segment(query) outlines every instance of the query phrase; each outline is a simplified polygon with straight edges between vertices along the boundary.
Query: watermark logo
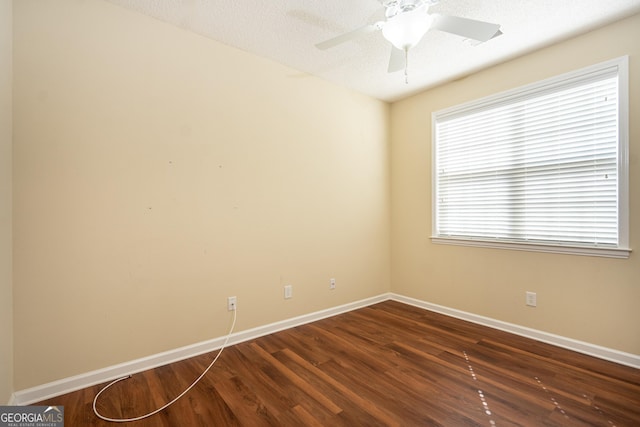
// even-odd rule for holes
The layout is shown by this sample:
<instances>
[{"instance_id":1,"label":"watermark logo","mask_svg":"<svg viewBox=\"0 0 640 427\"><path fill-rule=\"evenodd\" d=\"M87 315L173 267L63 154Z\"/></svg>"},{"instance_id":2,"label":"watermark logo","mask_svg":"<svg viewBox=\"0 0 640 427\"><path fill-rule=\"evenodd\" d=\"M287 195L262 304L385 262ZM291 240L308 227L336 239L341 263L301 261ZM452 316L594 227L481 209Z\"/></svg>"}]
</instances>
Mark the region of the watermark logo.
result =
<instances>
[{"instance_id":1,"label":"watermark logo","mask_svg":"<svg viewBox=\"0 0 640 427\"><path fill-rule=\"evenodd\" d=\"M0 406L0 427L64 427L64 407L60 406Z\"/></svg>"}]
</instances>

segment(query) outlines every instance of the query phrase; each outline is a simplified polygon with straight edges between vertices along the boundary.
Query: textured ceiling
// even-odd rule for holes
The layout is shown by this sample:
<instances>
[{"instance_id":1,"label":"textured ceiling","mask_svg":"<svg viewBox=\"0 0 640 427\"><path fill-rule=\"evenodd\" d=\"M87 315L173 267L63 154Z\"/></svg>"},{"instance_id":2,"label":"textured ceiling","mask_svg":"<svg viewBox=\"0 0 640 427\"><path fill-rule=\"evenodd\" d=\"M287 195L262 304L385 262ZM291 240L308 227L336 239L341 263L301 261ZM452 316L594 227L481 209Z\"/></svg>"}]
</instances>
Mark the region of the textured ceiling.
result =
<instances>
[{"instance_id":1,"label":"textured ceiling","mask_svg":"<svg viewBox=\"0 0 640 427\"><path fill-rule=\"evenodd\" d=\"M483 68L640 11L640 0L442 0L429 11L501 24L503 35L477 46L458 36L433 30L429 31L418 45L409 52L409 83L405 84L403 72L386 73L391 46L378 31L325 51L315 49L314 44L349 31L384 19L384 10L379 0L104 0L142 13L229 45L276 61L300 71L299 77L311 74L382 100L393 101L444 82L458 78Z\"/></svg>"}]
</instances>

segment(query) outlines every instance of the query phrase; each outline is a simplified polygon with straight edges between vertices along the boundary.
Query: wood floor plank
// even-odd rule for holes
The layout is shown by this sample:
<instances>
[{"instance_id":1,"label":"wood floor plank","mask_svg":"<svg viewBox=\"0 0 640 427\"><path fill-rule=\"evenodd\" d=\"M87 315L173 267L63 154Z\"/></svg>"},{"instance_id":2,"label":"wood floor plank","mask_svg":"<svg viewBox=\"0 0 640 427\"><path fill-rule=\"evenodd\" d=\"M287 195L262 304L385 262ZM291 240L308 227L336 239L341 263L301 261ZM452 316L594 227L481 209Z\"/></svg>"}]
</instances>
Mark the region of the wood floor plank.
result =
<instances>
[{"instance_id":1,"label":"wood floor plank","mask_svg":"<svg viewBox=\"0 0 640 427\"><path fill-rule=\"evenodd\" d=\"M342 410L338 405L311 386L294 372L282 363L271 354L267 352L255 343L250 344L250 348L258 354L265 362L275 369L275 371L282 375L279 381L281 383L286 379L293 386L308 396L312 398L327 409L334 413L338 413ZM277 380L277 377L271 377Z\"/></svg>"},{"instance_id":2,"label":"wood floor plank","mask_svg":"<svg viewBox=\"0 0 640 427\"><path fill-rule=\"evenodd\" d=\"M335 376L329 375L326 371L328 364L334 363L333 360L319 366L314 366L310 364L296 354L287 350L282 351L298 365L313 373L318 378L334 390L338 392L342 399L348 401L372 416L390 426L401 425L391 416L371 401L363 398L361 394L364 390L360 389L355 391Z\"/></svg>"},{"instance_id":3,"label":"wood floor plank","mask_svg":"<svg viewBox=\"0 0 640 427\"><path fill-rule=\"evenodd\" d=\"M181 426L479 426L623 427L640 425L640 370L620 365L393 301L378 304L239 344L227 349L210 372L187 395L163 412L138 422L122 423L134 427ZM210 353L140 373L115 385L100 396L98 407L106 416L132 417L154 410L179 394L206 368L216 353ZM94 386L38 403L65 406L65 422L71 426L113 426L93 415L91 404L101 386Z\"/></svg>"}]
</instances>

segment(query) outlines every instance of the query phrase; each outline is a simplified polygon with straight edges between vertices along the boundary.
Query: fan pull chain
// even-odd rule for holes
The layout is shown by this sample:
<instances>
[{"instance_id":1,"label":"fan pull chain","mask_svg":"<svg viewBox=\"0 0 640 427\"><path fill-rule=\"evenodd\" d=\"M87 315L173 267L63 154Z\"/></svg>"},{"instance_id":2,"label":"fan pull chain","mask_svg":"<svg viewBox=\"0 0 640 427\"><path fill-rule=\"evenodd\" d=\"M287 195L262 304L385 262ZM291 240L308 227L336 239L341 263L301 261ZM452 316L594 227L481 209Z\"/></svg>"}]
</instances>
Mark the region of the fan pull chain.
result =
<instances>
[{"instance_id":1,"label":"fan pull chain","mask_svg":"<svg viewBox=\"0 0 640 427\"><path fill-rule=\"evenodd\" d=\"M405 52L405 68L404 72L405 78L405 84L407 84L409 83L408 78L408 52L409 48L407 47L406 46L404 50Z\"/></svg>"}]
</instances>

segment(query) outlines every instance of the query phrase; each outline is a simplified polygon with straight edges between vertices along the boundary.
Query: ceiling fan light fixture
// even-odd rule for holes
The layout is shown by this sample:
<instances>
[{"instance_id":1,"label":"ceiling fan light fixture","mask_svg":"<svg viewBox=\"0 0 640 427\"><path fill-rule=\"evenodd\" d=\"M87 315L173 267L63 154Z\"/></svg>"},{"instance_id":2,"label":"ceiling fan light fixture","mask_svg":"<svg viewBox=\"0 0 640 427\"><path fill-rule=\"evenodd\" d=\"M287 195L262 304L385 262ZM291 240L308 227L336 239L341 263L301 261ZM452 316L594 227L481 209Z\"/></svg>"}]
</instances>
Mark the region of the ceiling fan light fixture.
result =
<instances>
[{"instance_id":1,"label":"ceiling fan light fixture","mask_svg":"<svg viewBox=\"0 0 640 427\"><path fill-rule=\"evenodd\" d=\"M429 29L433 20L433 16L427 13L427 7L424 5L413 10L397 14L385 22L382 31L384 38L397 48L405 51L415 46Z\"/></svg>"},{"instance_id":2,"label":"ceiling fan light fixture","mask_svg":"<svg viewBox=\"0 0 640 427\"><path fill-rule=\"evenodd\" d=\"M427 31L434 29L450 33L480 42L484 42L501 34L500 25L461 17L428 13L430 7L440 0L379 0L385 10L385 20L371 24L316 44L317 48L323 50L336 46L354 39L362 35L381 30L385 39L393 45L387 70L390 74L404 69L405 81L408 84L408 62L409 50L419 43Z\"/></svg>"}]
</instances>

